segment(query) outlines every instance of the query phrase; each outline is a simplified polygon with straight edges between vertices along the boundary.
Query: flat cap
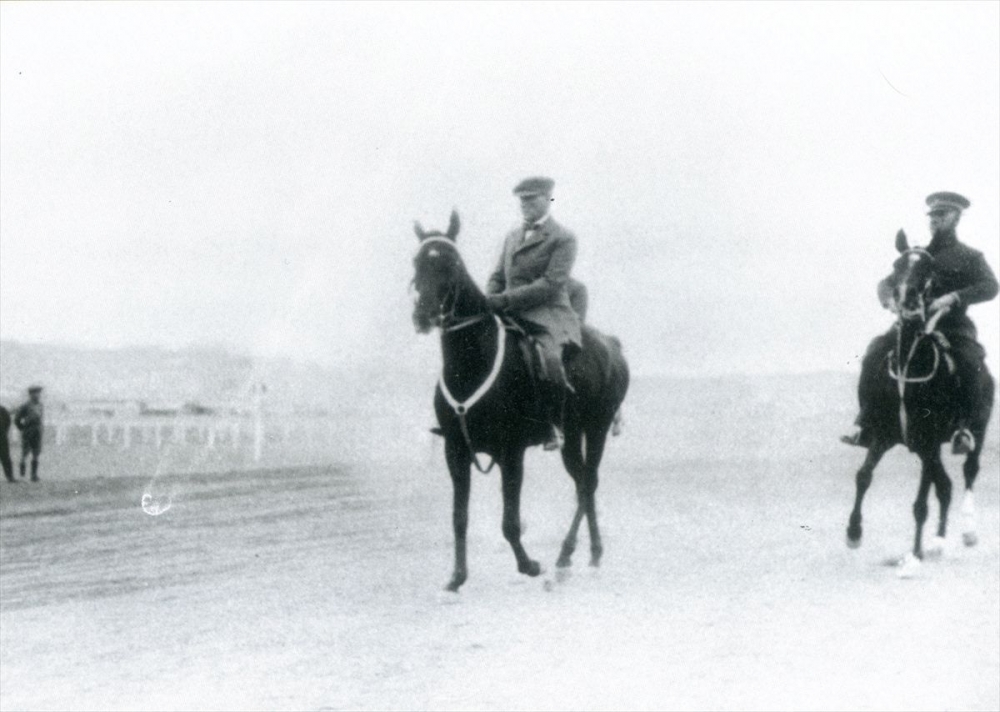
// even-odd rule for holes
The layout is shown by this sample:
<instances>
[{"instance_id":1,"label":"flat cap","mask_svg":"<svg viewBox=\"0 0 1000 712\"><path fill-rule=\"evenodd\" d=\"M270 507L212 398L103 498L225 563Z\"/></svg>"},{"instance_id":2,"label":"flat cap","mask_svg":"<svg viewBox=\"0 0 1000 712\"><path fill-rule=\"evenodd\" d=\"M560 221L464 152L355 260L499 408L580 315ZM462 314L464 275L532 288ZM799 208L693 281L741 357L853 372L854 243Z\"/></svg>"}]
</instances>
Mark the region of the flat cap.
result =
<instances>
[{"instance_id":1,"label":"flat cap","mask_svg":"<svg viewBox=\"0 0 1000 712\"><path fill-rule=\"evenodd\" d=\"M554 187L554 182L551 178L539 176L533 176L525 179L518 183L513 190L513 193L518 196L527 196L543 194L550 195Z\"/></svg>"},{"instance_id":2,"label":"flat cap","mask_svg":"<svg viewBox=\"0 0 1000 712\"><path fill-rule=\"evenodd\" d=\"M970 201L962 195L952 192L935 192L926 198L926 203L931 212L946 210L956 210L961 211L970 207Z\"/></svg>"},{"instance_id":3,"label":"flat cap","mask_svg":"<svg viewBox=\"0 0 1000 712\"><path fill-rule=\"evenodd\" d=\"M43 386L35 384L28 387L28 393L35 393L43 391Z\"/></svg>"}]
</instances>

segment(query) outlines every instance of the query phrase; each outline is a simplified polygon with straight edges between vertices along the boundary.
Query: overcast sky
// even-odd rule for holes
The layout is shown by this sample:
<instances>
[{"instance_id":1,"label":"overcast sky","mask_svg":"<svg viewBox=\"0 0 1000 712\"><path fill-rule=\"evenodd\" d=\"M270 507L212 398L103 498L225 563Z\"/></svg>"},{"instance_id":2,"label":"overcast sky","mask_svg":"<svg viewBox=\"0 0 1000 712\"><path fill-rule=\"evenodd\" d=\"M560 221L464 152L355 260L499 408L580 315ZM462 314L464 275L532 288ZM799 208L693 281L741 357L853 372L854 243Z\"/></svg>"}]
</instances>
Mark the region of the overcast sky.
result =
<instances>
[{"instance_id":1,"label":"overcast sky","mask_svg":"<svg viewBox=\"0 0 1000 712\"><path fill-rule=\"evenodd\" d=\"M437 360L437 339L413 333L407 289L415 243L411 222L443 228L452 206L462 213L462 251L475 278L484 284L504 232L520 218L510 188L526 174L547 173L557 182L553 215L580 238L576 274L591 286L591 321L621 337L634 368L643 374L855 370L867 341L892 321L876 302L875 285L894 259L893 236L903 226L918 244L929 240L923 199L934 190L958 190L973 200L958 233L998 268L1000 225L1000 3L567 4L15 3L0 3L0 338L92 346L224 344L263 355L285 355L335 366ZM996 301L972 309L997 374L1000 309Z\"/></svg>"}]
</instances>

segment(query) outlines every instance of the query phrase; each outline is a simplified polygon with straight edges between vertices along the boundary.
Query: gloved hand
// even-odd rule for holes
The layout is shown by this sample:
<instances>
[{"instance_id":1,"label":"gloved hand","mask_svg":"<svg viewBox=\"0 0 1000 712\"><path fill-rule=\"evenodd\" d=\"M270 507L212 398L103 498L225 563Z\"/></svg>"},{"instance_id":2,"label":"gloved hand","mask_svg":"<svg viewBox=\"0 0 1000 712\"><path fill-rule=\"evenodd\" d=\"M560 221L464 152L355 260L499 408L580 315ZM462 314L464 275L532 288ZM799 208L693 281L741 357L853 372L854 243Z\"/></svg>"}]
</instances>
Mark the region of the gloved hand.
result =
<instances>
[{"instance_id":1,"label":"gloved hand","mask_svg":"<svg viewBox=\"0 0 1000 712\"><path fill-rule=\"evenodd\" d=\"M928 308L931 313L937 312L956 305L960 302L960 299L956 293L952 292L941 296L933 301Z\"/></svg>"},{"instance_id":2,"label":"gloved hand","mask_svg":"<svg viewBox=\"0 0 1000 712\"><path fill-rule=\"evenodd\" d=\"M491 294L486 296L487 306L492 312L504 311L507 307L508 303L507 296L501 293L499 294Z\"/></svg>"}]
</instances>

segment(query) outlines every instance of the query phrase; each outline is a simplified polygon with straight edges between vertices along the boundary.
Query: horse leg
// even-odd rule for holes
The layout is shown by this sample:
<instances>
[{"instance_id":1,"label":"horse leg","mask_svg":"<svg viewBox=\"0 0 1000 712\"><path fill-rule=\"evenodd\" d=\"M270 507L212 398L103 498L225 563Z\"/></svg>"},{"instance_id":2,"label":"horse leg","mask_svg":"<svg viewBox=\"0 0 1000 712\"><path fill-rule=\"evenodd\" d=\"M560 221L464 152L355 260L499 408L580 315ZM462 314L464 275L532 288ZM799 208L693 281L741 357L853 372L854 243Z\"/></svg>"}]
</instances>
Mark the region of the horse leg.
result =
<instances>
[{"instance_id":1,"label":"horse leg","mask_svg":"<svg viewBox=\"0 0 1000 712\"><path fill-rule=\"evenodd\" d=\"M520 541L521 526L520 513L520 497L523 478L523 463L524 449L519 449L512 453L507 453L501 462L502 480L502 492L504 503L502 529L504 537L510 544L516 559L519 572L531 576L538 576L541 572L541 568L537 561L530 559Z\"/></svg>"},{"instance_id":2,"label":"horse leg","mask_svg":"<svg viewBox=\"0 0 1000 712\"><path fill-rule=\"evenodd\" d=\"M987 417L982 419L982 424L977 423L971 430L976 439L976 447L965 457L965 461L962 465L962 474L965 479L965 494L962 498L962 542L967 546L974 546L979 543L979 534L977 534L976 518L976 503L972 488L976 483L976 478L979 474L979 456L983 449L983 443L986 437L986 425L989 421L989 411L987 410Z\"/></svg>"},{"instance_id":3,"label":"horse leg","mask_svg":"<svg viewBox=\"0 0 1000 712\"><path fill-rule=\"evenodd\" d=\"M466 536L467 532L470 489L471 456L465 443L455 439L448 439L446 443L446 458L453 485L453 521L455 556L453 574L445 589L455 593L467 579Z\"/></svg>"},{"instance_id":4,"label":"horse leg","mask_svg":"<svg viewBox=\"0 0 1000 712\"><path fill-rule=\"evenodd\" d=\"M585 480L584 484L585 498L584 502L588 524L591 549L591 555L590 566L598 567L603 553L603 546L597 520L595 500L599 479L599 467L603 454L608 433L608 424L590 429L587 434L586 443L585 470Z\"/></svg>"},{"instance_id":5,"label":"horse leg","mask_svg":"<svg viewBox=\"0 0 1000 712\"><path fill-rule=\"evenodd\" d=\"M562 568L571 566L571 558L576 546L579 527L585 513L584 500L582 487L584 476L584 465L582 451L581 433L579 427L567 427L565 435L566 439L562 451L562 457L565 468L573 479L576 487L577 499L577 507L571 525L562 545L561 551L556 566Z\"/></svg>"},{"instance_id":6,"label":"horse leg","mask_svg":"<svg viewBox=\"0 0 1000 712\"><path fill-rule=\"evenodd\" d=\"M912 553L917 560L923 560L922 536L923 530L928 514L928 499L930 487L935 477L934 455L924 451L920 456L922 461L921 476L918 493L913 505L913 513L916 524L914 542Z\"/></svg>"},{"instance_id":7,"label":"horse leg","mask_svg":"<svg viewBox=\"0 0 1000 712\"><path fill-rule=\"evenodd\" d=\"M926 552L938 558L944 554L948 517L952 494L952 482L940 459L940 451L936 448L931 462L935 491L939 504L939 522L937 532L933 542Z\"/></svg>"},{"instance_id":8,"label":"horse leg","mask_svg":"<svg viewBox=\"0 0 1000 712\"><path fill-rule=\"evenodd\" d=\"M889 448L880 442L875 442L869 449L864 462L856 475L856 495L853 509L849 518L849 525L847 529L847 545L851 548L856 548L860 546L863 531L861 526L862 520L861 508L864 497L871 483L874 469Z\"/></svg>"}]
</instances>

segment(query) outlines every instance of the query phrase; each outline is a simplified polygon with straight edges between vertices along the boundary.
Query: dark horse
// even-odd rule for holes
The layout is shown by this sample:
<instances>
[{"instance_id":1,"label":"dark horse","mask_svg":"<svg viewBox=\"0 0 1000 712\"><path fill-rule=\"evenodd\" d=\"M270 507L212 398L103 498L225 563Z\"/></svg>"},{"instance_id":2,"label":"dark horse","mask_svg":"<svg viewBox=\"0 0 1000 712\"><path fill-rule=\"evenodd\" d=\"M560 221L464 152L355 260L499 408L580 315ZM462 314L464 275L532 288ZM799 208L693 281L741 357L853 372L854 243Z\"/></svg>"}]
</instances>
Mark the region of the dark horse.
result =
<instances>
[{"instance_id":1,"label":"dark horse","mask_svg":"<svg viewBox=\"0 0 1000 712\"><path fill-rule=\"evenodd\" d=\"M414 227L421 244L414 259L416 300L413 318L417 332L426 333L436 326L440 329L444 365L433 403L444 440L446 459L453 484L454 570L446 589L456 592L467 579L466 537L472 463L482 470L476 453L483 453L500 466L504 506L502 531L513 550L519 572L537 577L542 567L528 556L521 542L520 498L525 449L546 441L550 430L538 401L531 367L520 347L521 336L487 309L485 296L469 275L455 244L460 222L454 211L446 233ZM629 372L617 341L585 326L582 349L567 359L566 372L575 393L569 396L565 407L563 461L576 486L577 508L556 566L570 566L582 517L588 518L592 566L598 566L603 551L595 510L598 470L609 430L628 388Z\"/></svg>"},{"instance_id":2,"label":"dark horse","mask_svg":"<svg viewBox=\"0 0 1000 712\"><path fill-rule=\"evenodd\" d=\"M909 248L905 234L899 231L895 245L901 254L894 264L896 286L892 298L898 317L895 325L896 345L880 364L879 398L875 409L877 420L871 425L872 438L865 461L856 476L856 498L847 529L847 544L853 548L859 546L862 534L861 504L872 479L873 470L887 451L897 444L903 444L920 457L922 463L921 478L913 510L916 528L912 553L904 558L901 575L909 575L923 557L922 532L928 513L929 488L934 485L940 509L937 536L933 548L938 551L943 547L953 486L941 460L941 444L949 440L955 429L957 415L953 398L956 376L946 337L935 328L943 312L928 316L927 305L935 276L935 259L921 247ZM962 509L966 519L963 539L969 547L976 543L973 486L980 468L980 456L993 403L993 380L985 366L981 372L982 406L970 425L976 447L967 455L963 468L966 491Z\"/></svg>"}]
</instances>

